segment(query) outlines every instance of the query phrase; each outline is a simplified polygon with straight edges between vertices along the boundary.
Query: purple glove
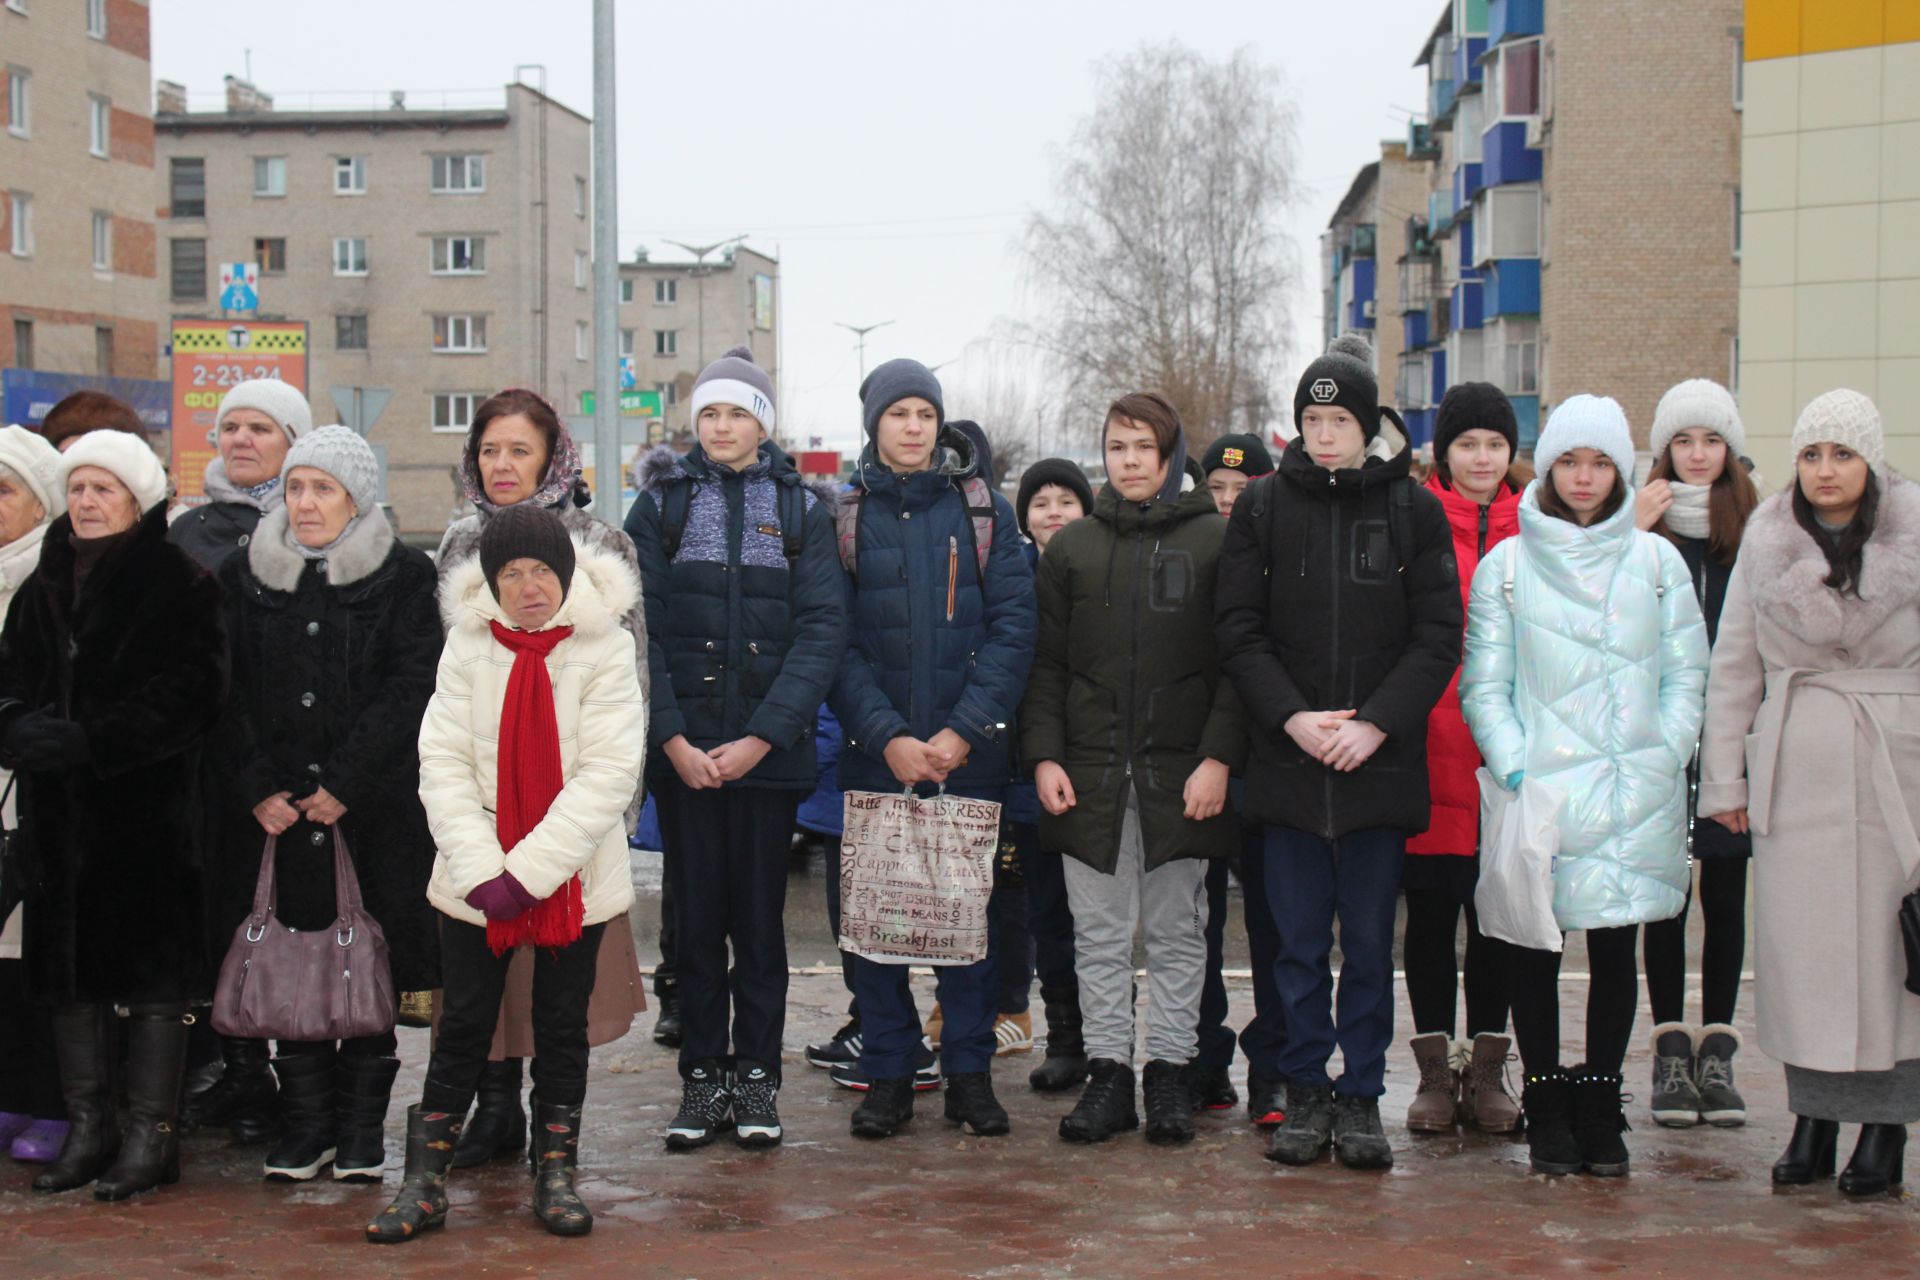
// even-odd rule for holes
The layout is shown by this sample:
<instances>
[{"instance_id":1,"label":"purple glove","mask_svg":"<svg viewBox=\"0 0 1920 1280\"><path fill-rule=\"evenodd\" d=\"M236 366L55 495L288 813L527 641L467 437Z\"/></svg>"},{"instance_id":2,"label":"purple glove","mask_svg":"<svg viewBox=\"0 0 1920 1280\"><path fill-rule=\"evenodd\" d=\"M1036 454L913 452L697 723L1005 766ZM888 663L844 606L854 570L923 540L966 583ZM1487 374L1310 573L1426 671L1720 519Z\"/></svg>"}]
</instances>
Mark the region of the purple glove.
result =
<instances>
[{"instance_id":1,"label":"purple glove","mask_svg":"<svg viewBox=\"0 0 1920 1280\"><path fill-rule=\"evenodd\" d=\"M490 920L506 921L515 919L538 904L539 900L523 887L511 873L503 871L499 876L478 886L467 895L466 900L469 905L479 910Z\"/></svg>"}]
</instances>

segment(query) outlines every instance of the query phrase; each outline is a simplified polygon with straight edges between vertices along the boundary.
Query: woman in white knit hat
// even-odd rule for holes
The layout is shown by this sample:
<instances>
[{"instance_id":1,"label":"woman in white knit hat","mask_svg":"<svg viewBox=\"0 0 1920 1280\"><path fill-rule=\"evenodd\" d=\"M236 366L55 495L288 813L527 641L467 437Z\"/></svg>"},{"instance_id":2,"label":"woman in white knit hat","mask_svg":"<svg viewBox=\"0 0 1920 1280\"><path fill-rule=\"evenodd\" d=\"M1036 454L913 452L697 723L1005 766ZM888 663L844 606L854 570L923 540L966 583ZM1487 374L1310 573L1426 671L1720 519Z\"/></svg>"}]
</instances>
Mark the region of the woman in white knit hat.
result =
<instances>
[{"instance_id":1,"label":"woman in white knit hat","mask_svg":"<svg viewBox=\"0 0 1920 1280\"><path fill-rule=\"evenodd\" d=\"M1644 970L1653 1019L1653 1079L1649 1104L1655 1121L1667 1127L1742 1125L1746 1106L1734 1083L1732 1063L1742 1039L1732 1025L1745 954L1745 922L1750 839L1699 819L1690 806L1697 789L1697 769L1689 763L1690 853L1699 865L1699 903L1704 925L1701 965L1703 1023L1692 1026L1685 1021L1685 993L1687 908L1671 919L1648 924L1644 933ZM1659 401L1649 439L1655 462L1635 505L1638 526L1671 539L1686 560L1712 645L1747 520L1759 502L1736 402L1727 389L1708 379L1690 379L1670 388Z\"/></svg>"},{"instance_id":2,"label":"woman in white knit hat","mask_svg":"<svg viewBox=\"0 0 1920 1280\"><path fill-rule=\"evenodd\" d=\"M67 1129L53 1055L51 1022L46 1011L29 1003L21 958L22 912L17 908L0 929L0 1150L9 1147L15 1160L42 1164L57 1155ZM0 429L0 620L4 620L16 593L38 566L46 527L66 509L58 475L60 453L39 434L19 425ZM11 795L12 774L0 769L0 787L7 788L2 817L8 830L14 827L17 808Z\"/></svg>"},{"instance_id":3,"label":"woman in white knit hat","mask_svg":"<svg viewBox=\"0 0 1920 1280\"><path fill-rule=\"evenodd\" d=\"M1839 1124L1860 1122L1860 1139L1838 1185L1846 1194L1876 1194L1900 1185L1907 1125L1920 1119L1920 1008L1896 919L1903 897L1920 886L1920 813L1909 799L1920 761L1920 489L1886 466L1879 414L1867 396L1841 389L1816 397L1793 429L1795 484L1763 502L1749 522L1723 610L1709 688L1698 808L1732 832L1751 831L1753 841L1755 1016L1760 1048L1785 1066L1794 1137L1772 1174L1776 1184L1798 1184L1833 1176Z\"/></svg>"},{"instance_id":4,"label":"woman in white knit hat","mask_svg":"<svg viewBox=\"0 0 1920 1280\"><path fill-rule=\"evenodd\" d=\"M1520 533L1492 549L1473 575L1460 694L1465 717L1492 777L1508 790L1545 783L1565 792L1553 876L1553 913L1561 931L1584 931L1589 967L1585 1064L1563 1070L1560 1064L1559 951L1515 945L1508 960L1513 1025L1525 1072L1524 1102L1531 1166L1540 1173L1627 1174L1621 1071L1638 1008L1637 926L1678 914L1687 882L1685 766L1697 744L1708 658L1705 630L1682 555L1670 542L1634 527L1633 445L1625 414L1612 399L1577 394L1555 408L1535 448L1541 474L1520 499Z\"/></svg>"},{"instance_id":5,"label":"woman in white knit hat","mask_svg":"<svg viewBox=\"0 0 1920 1280\"><path fill-rule=\"evenodd\" d=\"M252 379L235 384L223 397L216 415L215 442L219 454L203 472L202 486L207 502L189 508L174 521L170 538L212 572L248 543L263 515L281 505L281 471L291 444L312 429L312 413L306 398L294 387L276 379Z\"/></svg>"},{"instance_id":6,"label":"woman in white knit hat","mask_svg":"<svg viewBox=\"0 0 1920 1280\"><path fill-rule=\"evenodd\" d=\"M147 443L127 433L93 430L71 444L58 465L68 511L47 530L39 566L16 596L0 637L0 762L18 772L23 853L37 873L26 896L24 958L35 999L52 1003L55 1045L70 1127L59 1158L33 1180L36 1191L67 1191L93 1182L95 1199L116 1200L179 1179L177 1116L187 1044L189 1002L209 993L202 920L200 756L203 738L220 715L228 663L218 584L166 537L167 476ZM115 1005L130 1009L124 1080L129 1123L123 1133L114 1103Z\"/></svg>"}]
</instances>

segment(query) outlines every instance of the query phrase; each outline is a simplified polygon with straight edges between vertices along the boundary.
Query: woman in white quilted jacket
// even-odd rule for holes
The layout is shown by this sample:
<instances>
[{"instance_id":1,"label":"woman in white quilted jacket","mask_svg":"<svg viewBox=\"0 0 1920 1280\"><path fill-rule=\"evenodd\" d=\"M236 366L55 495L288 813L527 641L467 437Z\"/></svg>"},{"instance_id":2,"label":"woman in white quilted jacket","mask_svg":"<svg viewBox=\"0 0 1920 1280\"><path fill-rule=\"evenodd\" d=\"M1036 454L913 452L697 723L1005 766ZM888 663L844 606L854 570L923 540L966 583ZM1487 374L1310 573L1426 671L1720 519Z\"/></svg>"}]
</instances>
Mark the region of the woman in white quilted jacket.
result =
<instances>
[{"instance_id":1,"label":"woman in white quilted jacket","mask_svg":"<svg viewBox=\"0 0 1920 1280\"><path fill-rule=\"evenodd\" d=\"M1637 926L1679 914L1688 884L1685 769L1699 735L1709 653L1704 624L1685 562L1671 541L1634 528L1632 439L1624 412L1612 399L1576 394L1553 411L1535 449L1540 475L1520 500L1520 535L1493 548L1474 574L1460 691L1465 717L1492 777L1510 791L1531 780L1565 792L1554 872L1554 914L1561 930L1584 930L1590 970L1584 1065L1561 1069L1558 982L1561 952L1515 946L1510 971L1514 1029L1525 1071L1524 1105L1532 1167L1541 1173L1619 1176L1628 1172L1620 1074L1638 1006Z\"/></svg>"},{"instance_id":2,"label":"woman in white quilted jacket","mask_svg":"<svg viewBox=\"0 0 1920 1280\"><path fill-rule=\"evenodd\" d=\"M640 782L647 732L645 704L635 669L635 642L620 622L639 596L639 581L622 557L573 539L554 511L527 506L503 509L486 524L476 556L450 572L440 590L449 633L420 737L421 794L438 849L427 897L442 914L443 1013L420 1104L409 1109L405 1175L395 1201L366 1228L371 1242L401 1242L445 1222L446 1176L491 1043L512 952L534 947L534 1211L555 1235L585 1235L593 1219L573 1186L587 1066L587 1009L605 922L623 917L633 898L623 817Z\"/></svg>"}]
</instances>

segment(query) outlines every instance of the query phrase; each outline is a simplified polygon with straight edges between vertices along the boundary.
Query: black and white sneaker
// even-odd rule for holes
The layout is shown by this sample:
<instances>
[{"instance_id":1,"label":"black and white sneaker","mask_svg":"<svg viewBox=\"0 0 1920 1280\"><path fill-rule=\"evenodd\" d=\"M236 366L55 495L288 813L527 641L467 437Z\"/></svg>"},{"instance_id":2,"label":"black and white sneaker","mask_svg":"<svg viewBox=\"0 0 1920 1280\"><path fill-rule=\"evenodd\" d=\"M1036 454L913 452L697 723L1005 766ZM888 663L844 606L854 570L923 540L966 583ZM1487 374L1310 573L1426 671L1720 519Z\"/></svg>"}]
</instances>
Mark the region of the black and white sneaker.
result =
<instances>
[{"instance_id":1,"label":"black and white sneaker","mask_svg":"<svg viewBox=\"0 0 1920 1280\"><path fill-rule=\"evenodd\" d=\"M696 1064L690 1068L683 1082L683 1099L680 1109L664 1135L667 1149L678 1151L690 1150L709 1144L721 1131L733 1125L733 1093L727 1073L716 1061L709 1059Z\"/></svg>"},{"instance_id":2,"label":"black and white sneaker","mask_svg":"<svg viewBox=\"0 0 1920 1280\"><path fill-rule=\"evenodd\" d=\"M770 1147L781 1143L783 1132L777 1109L780 1082L762 1065L742 1060L737 1066L733 1094L733 1118L736 1144L748 1148Z\"/></svg>"},{"instance_id":3,"label":"black and white sneaker","mask_svg":"<svg viewBox=\"0 0 1920 1280\"><path fill-rule=\"evenodd\" d=\"M925 1036L915 1058L912 1079L914 1092L926 1092L941 1088L942 1077L938 1056ZM871 1087L868 1077L860 1070L857 1059L851 1063L833 1066L829 1076L835 1084L854 1091L865 1092Z\"/></svg>"},{"instance_id":4,"label":"black and white sneaker","mask_svg":"<svg viewBox=\"0 0 1920 1280\"><path fill-rule=\"evenodd\" d=\"M849 1019L829 1041L807 1044L804 1056L809 1065L823 1069L857 1065L863 1044L858 1019Z\"/></svg>"}]
</instances>

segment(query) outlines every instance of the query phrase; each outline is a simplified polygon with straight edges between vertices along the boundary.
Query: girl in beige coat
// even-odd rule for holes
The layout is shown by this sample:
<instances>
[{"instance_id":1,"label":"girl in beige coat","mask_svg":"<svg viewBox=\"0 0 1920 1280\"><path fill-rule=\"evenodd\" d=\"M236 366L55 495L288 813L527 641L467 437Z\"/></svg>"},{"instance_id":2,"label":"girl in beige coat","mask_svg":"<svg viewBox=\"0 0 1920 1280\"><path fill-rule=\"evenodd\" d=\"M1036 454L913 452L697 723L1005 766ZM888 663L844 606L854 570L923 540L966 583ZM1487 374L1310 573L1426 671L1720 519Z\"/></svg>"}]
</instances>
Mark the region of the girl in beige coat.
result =
<instances>
[{"instance_id":1,"label":"girl in beige coat","mask_svg":"<svg viewBox=\"0 0 1920 1280\"><path fill-rule=\"evenodd\" d=\"M1795 1136L1772 1176L1784 1185L1833 1175L1839 1123L1860 1122L1861 1139L1838 1185L1853 1195L1879 1192L1900 1184L1906 1125L1920 1118L1920 998L1903 989L1906 963L1895 917L1902 897L1920 884L1920 841L1905 790L1920 774L1920 489L1886 468L1879 416L1867 397L1844 389L1819 396L1801 413L1793 437L1797 475L1794 487L1765 501L1751 518L1725 601L1708 690L1699 812L1737 832L1751 830L1754 845L1756 1020L1761 1048L1785 1064Z\"/></svg>"}]
</instances>

